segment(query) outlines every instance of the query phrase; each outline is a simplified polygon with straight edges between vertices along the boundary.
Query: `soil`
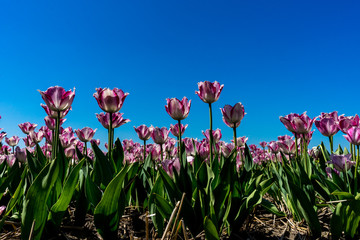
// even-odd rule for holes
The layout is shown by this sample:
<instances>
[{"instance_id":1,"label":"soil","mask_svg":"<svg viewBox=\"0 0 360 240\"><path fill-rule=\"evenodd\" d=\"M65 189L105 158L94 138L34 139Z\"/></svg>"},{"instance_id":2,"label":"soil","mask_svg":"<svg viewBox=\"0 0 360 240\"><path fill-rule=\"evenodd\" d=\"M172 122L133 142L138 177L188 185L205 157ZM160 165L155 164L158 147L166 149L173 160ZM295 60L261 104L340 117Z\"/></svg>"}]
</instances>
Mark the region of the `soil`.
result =
<instances>
[{"instance_id":1,"label":"soil","mask_svg":"<svg viewBox=\"0 0 360 240\"><path fill-rule=\"evenodd\" d=\"M257 208L250 217L239 233L231 239L248 240L254 240L258 239L265 240L281 240L285 239L294 240L301 240L312 239L307 226L304 222L294 222L293 219L285 217L278 217L265 211L261 208ZM64 219L61 227L57 234L45 239L52 240L98 240L102 239L97 232L91 215L86 215L86 224L82 227L74 226L73 214L74 209L70 209L70 217ZM135 240L146 239L146 216L133 207L127 207L120 223L118 233L119 239L131 239ZM0 240L11 239L20 239L21 231L19 222L11 221L6 221L5 225L0 235ZM319 239L330 239L330 222L331 212L327 209L323 209L319 214L319 219L322 226L322 237ZM161 236L157 236L156 232L152 225L150 217L148 219L149 239L161 240ZM180 240L193 239L205 239L205 235L203 232L194 238L188 232L186 238L183 233L179 233L176 238ZM229 239L224 232L222 239Z\"/></svg>"}]
</instances>

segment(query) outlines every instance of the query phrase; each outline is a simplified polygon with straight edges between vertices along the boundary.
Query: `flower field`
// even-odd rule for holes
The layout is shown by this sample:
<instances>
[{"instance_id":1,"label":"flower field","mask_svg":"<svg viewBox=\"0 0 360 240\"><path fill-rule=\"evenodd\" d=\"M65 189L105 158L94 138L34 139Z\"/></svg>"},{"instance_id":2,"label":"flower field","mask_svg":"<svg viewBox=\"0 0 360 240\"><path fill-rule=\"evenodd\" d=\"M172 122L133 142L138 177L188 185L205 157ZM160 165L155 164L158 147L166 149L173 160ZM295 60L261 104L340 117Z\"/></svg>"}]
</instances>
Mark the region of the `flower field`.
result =
<instances>
[{"instance_id":1,"label":"flower field","mask_svg":"<svg viewBox=\"0 0 360 240\"><path fill-rule=\"evenodd\" d=\"M225 105L221 110L224 123L233 130L233 140L227 143L221 140L221 129L214 130L212 124L212 104L220 98L224 86L217 82L199 82L195 93L209 110L209 125L204 126L203 139L185 138L187 125L181 123L191 112L191 101L186 96L182 99L172 98L166 100L165 110L169 115L170 128L141 125L134 128L139 139L119 141L113 130L129 122L120 112L128 94L119 89L97 88L93 96L104 112L96 115L100 123L108 132L108 140L103 151L96 136L96 129L85 127L81 129L63 128L62 124L75 98L75 89L67 91L58 85L39 92L45 104L40 105L46 110L45 125L37 129L38 125L27 122L18 125L24 134L25 149L19 147L20 136L7 136L6 129L0 129L0 211L1 216L0 229L4 230L9 222L20 225L22 239L56 239L65 220L73 226L83 228L89 216L98 234L105 240L124 238L118 234L129 209L135 209L143 217L144 239L221 239L225 238L238 239L254 217L254 213L260 211L273 219L284 219L293 224L302 224L309 238L320 238L325 230L332 239L348 238L359 239L360 205L360 185L359 176L360 117L339 116L336 111L311 118L306 113L283 116L279 118L290 135L280 136L272 142L261 142L257 145L247 145L247 136L237 137L237 130L246 114L244 104ZM316 127L324 137L324 141L329 142L330 150L324 144L308 149L309 142ZM333 135L342 132L349 145L334 148ZM327 223L330 229L324 229L322 218L324 211L330 216Z\"/></svg>"}]
</instances>

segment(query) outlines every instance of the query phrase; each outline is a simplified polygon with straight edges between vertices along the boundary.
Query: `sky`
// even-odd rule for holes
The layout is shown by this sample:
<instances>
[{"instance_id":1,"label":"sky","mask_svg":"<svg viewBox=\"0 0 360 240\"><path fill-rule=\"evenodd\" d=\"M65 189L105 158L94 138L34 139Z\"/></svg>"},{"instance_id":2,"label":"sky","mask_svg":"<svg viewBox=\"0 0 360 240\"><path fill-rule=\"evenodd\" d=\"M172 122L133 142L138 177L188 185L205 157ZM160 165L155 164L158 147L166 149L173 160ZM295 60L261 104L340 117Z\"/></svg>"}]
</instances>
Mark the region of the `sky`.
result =
<instances>
[{"instance_id":1,"label":"sky","mask_svg":"<svg viewBox=\"0 0 360 240\"><path fill-rule=\"evenodd\" d=\"M209 128L208 106L195 94L198 81L216 81L224 85L220 98L213 104L213 127L222 129L223 139L228 142L232 139L232 130L223 123L220 108L240 102L244 105L246 114L237 130L237 136L247 136L249 145L274 140L281 135L290 134L279 120L279 116L306 112L312 118L323 112L337 111L348 116L359 114L360 60L360 1L305 0L301 1L277 0L235 1L166 0L152 1L145 0L123 1L31 1L5 0L0 2L0 81L1 85L0 110L0 127L10 136L25 136L17 125L24 122L36 123L40 126L44 125L45 112L40 106L43 101L38 91L57 85L69 90L75 87L76 95L70 112L63 126L77 129L87 126L98 129L94 138L100 138L102 147L107 140L107 132L97 120L94 114L102 112L93 96L95 88L116 87L129 93L121 110L130 122L115 130L115 137L139 141L133 127L143 124L161 127L176 123L165 111L166 98L181 98L185 96L192 101L189 117L182 122L189 125L183 137L203 138L202 131ZM317 129L309 146L315 146L328 140ZM340 132L334 138L334 144L349 145Z\"/></svg>"}]
</instances>

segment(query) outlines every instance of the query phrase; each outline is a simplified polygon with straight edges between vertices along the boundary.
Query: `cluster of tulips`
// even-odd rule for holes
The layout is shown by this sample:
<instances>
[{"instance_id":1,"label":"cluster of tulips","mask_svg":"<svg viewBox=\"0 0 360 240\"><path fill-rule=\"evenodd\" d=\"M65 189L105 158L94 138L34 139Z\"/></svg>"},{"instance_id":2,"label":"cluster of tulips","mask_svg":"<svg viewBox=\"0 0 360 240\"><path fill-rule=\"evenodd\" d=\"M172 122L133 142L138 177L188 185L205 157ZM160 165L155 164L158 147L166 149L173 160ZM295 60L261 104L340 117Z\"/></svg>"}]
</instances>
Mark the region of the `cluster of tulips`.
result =
<instances>
[{"instance_id":1,"label":"cluster of tulips","mask_svg":"<svg viewBox=\"0 0 360 240\"><path fill-rule=\"evenodd\" d=\"M234 105L225 105L221 110L224 123L233 130L233 140L229 143L222 141L221 129L212 130L212 104L218 100L224 86L216 82L198 82L198 90L194 92L209 107L210 125L203 133L204 139L183 138L187 125L181 123L190 114L191 100L172 98L166 100L165 110L175 122L168 128L142 125L133 128L142 142L138 143L131 140L115 141L114 129L130 121L120 111L128 94L119 89L97 88L93 95L103 112L95 115L102 126L108 130L108 140L105 144L107 151L99 150L100 140L94 138L97 129L86 127L74 130L70 127L62 128L75 96L75 89L67 91L57 85L39 93L46 104L41 104L47 114L44 126L36 130L38 125L27 122L18 125L24 134L25 149L18 146L20 138L16 136L8 138L5 132L0 132L0 198L9 194L13 200L0 207L0 212L3 216L1 226L9 214L21 213L23 240L35 233L35 239L40 239L48 223L59 226L66 209L72 200L76 202L78 224L82 224L87 212L94 214L95 224L100 234L106 239L113 239L123 209L115 201L124 201L123 205L141 202L153 214L152 220L159 234L163 232L164 219L168 219L178 200L185 204L182 216L192 235L204 229L208 239L218 239L227 228L229 234L236 231L258 204L277 216L291 215L297 220L306 220L314 237L321 231L316 212L318 208L315 202L321 202L332 209L335 217L343 222L332 231L336 239L344 231L347 236L354 237L358 232L348 225L358 226L360 218L344 219L354 213L360 202L358 174L360 135L359 117L338 116L338 112L322 113L319 117L309 118L306 113L285 115L279 119L294 136L279 136L277 141L263 142L247 146L247 136L237 137L237 130L245 115L244 106L239 102ZM309 150L308 146L313 134L312 126L314 122L320 133L330 139L330 153L323 144ZM341 130L350 144L349 148L333 150L333 136ZM286 199L287 213L281 211L263 197L270 194L274 200ZM48 201L47 206L35 207L39 200ZM330 200L341 201L335 207ZM294 191L305 192L305 198ZM21 179L14 180L16 175L22 175ZM187 194L184 203L182 193ZM152 138L153 144L146 142ZM110 221L108 226L102 221ZM40 145L45 137L45 144ZM169 137L170 133L176 138Z\"/></svg>"}]
</instances>

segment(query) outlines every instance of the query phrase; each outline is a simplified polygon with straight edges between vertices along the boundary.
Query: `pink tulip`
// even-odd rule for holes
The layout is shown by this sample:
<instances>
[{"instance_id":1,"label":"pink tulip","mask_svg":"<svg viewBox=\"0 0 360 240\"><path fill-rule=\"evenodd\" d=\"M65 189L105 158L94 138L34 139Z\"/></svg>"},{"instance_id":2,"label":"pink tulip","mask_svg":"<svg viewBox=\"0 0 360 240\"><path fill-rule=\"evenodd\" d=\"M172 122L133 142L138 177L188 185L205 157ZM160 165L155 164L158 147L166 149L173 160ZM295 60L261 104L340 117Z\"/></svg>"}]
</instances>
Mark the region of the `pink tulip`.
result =
<instances>
[{"instance_id":1,"label":"pink tulip","mask_svg":"<svg viewBox=\"0 0 360 240\"><path fill-rule=\"evenodd\" d=\"M92 139L90 140L91 144L96 144L98 147L100 144L100 139Z\"/></svg>"},{"instance_id":2,"label":"pink tulip","mask_svg":"<svg viewBox=\"0 0 360 240\"><path fill-rule=\"evenodd\" d=\"M20 138L17 136L12 136L14 137L7 138L6 136L5 141L9 146L13 147L16 146L19 142Z\"/></svg>"},{"instance_id":3,"label":"pink tulip","mask_svg":"<svg viewBox=\"0 0 360 240\"><path fill-rule=\"evenodd\" d=\"M15 155L16 159L18 159L20 162L25 163L27 159L26 148L22 148L22 149L18 146L17 146L15 151Z\"/></svg>"},{"instance_id":4,"label":"pink tulip","mask_svg":"<svg viewBox=\"0 0 360 240\"><path fill-rule=\"evenodd\" d=\"M358 146L359 144L360 146L360 127L354 127L356 126L349 128L347 132L347 135L343 135L347 141L348 141L353 144Z\"/></svg>"},{"instance_id":5,"label":"pink tulip","mask_svg":"<svg viewBox=\"0 0 360 240\"><path fill-rule=\"evenodd\" d=\"M14 164L16 160L16 158L14 154L11 154L7 155L7 156L6 160L9 167L11 168Z\"/></svg>"},{"instance_id":6,"label":"pink tulip","mask_svg":"<svg viewBox=\"0 0 360 240\"><path fill-rule=\"evenodd\" d=\"M233 107L230 105L225 105L224 108L220 108L221 111L223 116L223 120L226 125L232 128L237 127L239 126L245 114L245 111L243 105L239 102L240 103L236 103Z\"/></svg>"},{"instance_id":7,"label":"pink tulip","mask_svg":"<svg viewBox=\"0 0 360 240\"><path fill-rule=\"evenodd\" d=\"M29 135L31 139L34 143L38 143L41 142L44 136L44 135L43 131L40 131L36 133L35 131L31 131Z\"/></svg>"},{"instance_id":8,"label":"pink tulip","mask_svg":"<svg viewBox=\"0 0 360 240\"><path fill-rule=\"evenodd\" d=\"M73 91L69 90L70 91L65 91L64 88L57 86L53 87L49 87L46 91L42 91L38 90L46 104L51 110L55 111L59 111L61 112L66 110L70 108L72 104L73 100L75 96L75 87Z\"/></svg>"},{"instance_id":9,"label":"pink tulip","mask_svg":"<svg viewBox=\"0 0 360 240\"><path fill-rule=\"evenodd\" d=\"M69 146L70 147L64 149L65 156L68 158L73 158L75 157L76 149L75 151L75 147L76 146L73 145Z\"/></svg>"},{"instance_id":10,"label":"pink tulip","mask_svg":"<svg viewBox=\"0 0 360 240\"><path fill-rule=\"evenodd\" d=\"M264 142L260 142L259 145L263 148L265 148L267 146L267 142L263 141Z\"/></svg>"},{"instance_id":11,"label":"pink tulip","mask_svg":"<svg viewBox=\"0 0 360 240\"><path fill-rule=\"evenodd\" d=\"M213 139L215 143L219 142L222 136L222 134L220 129L217 129L212 131L213 135ZM209 140L210 133L209 135L210 130L208 129L204 132L203 130L202 132L205 137Z\"/></svg>"},{"instance_id":12,"label":"pink tulip","mask_svg":"<svg viewBox=\"0 0 360 240\"><path fill-rule=\"evenodd\" d=\"M90 141L93 137L97 129L93 129L89 127L84 127L83 129L79 129L75 130L75 132L78 137L82 142L86 142Z\"/></svg>"},{"instance_id":13,"label":"pink tulip","mask_svg":"<svg viewBox=\"0 0 360 240\"><path fill-rule=\"evenodd\" d=\"M337 111L333 111L335 112L327 113L322 112L320 116L319 115L320 119L327 118L331 118L335 120L337 123L339 120L338 112Z\"/></svg>"},{"instance_id":14,"label":"pink tulip","mask_svg":"<svg viewBox=\"0 0 360 240\"><path fill-rule=\"evenodd\" d=\"M104 88L104 89L100 88L96 88L96 92L93 95L96 99L100 108L104 111L108 113L113 113L118 112L121 108L126 97L130 93L124 93L121 89L115 88L112 90L108 88Z\"/></svg>"},{"instance_id":15,"label":"pink tulip","mask_svg":"<svg viewBox=\"0 0 360 240\"><path fill-rule=\"evenodd\" d=\"M122 113L117 112L112 114L112 129L119 127L129 122L131 121L129 119L125 119L122 117L123 113ZM99 122L101 123L103 127L107 129L109 128L110 120L110 114L108 113L99 113L101 114L96 114L96 118L97 117Z\"/></svg>"},{"instance_id":16,"label":"pink tulip","mask_svg":"<svg viewBox=\"0 0 360 240\"><path fill-rule=\"evenodd\" d=\"M219 98L219 97L224 85L221 85L216 81L212 83L208 81L203 81L205 82L199 82L198 85L199 91L195 91L195 94L197 94L203 102L207 103L211 103L216 102Z\"/></svg>"},{"instance_id":17,"label":"pink tulip","mask_svg":"<svg viewBox=\"0 0 360 240\"><path fill-rule=\"evenodd\" d=\"M0 156L2 154L6 154L6 155L10 153L11 151L11 147L7 146L8 145L3 145L0 150Z\"/></svg>"},{"instance_id":18,"label":"pink tulip","mask_svg":"<svg viewBox=\"0 0 360 240\"><path fill-rule=\"evenodd\" d=\"M197 153L198 153L201 160L205 161L209 156L210 150L209 143L206 141L204 141L198 145L197 148Z\"/></svg>"},{"instance_id":19,"label":"pink tulip","mask_svg":"<svg viewBox=\"0 0 360 240\"><path fill-rule=\"evenodd\" d=\"M353 126L359 126L360 119L358 115L355 115L355 117L348 117L340 116L339 119L339 127L342 132L346 134L347 134L347 130Z\"/></svg>"},{"instance_id":20,"label":"pink tulip","mask_svg":"<svg viewBox=\"0 0 360 240\"><path fill-rule=\"evenodd\" d=\"M188 116L191 104L191 100L187 101L189 100L185 97L183 97L183 98L181 101L176 98L167 99L167 105L165 105L165 108L168 114L175 120L182 120L186 118Z\"/></svg>"},{"instance_id":21,"label":"pink tulip","mask_svg":"<svg viewBox=\"0 0 360 240\"><path fill-rule=\"evenodd\" d=\"M171 124L170 127L170 131L175 137L179 137L179 127L178 123L174 125ZM188 126L188 124L185 125L181 124L181 136L183 136L185 130Z\"/></svg>"},{"instance_id":22,"label":"pink tulip","mask_svg":"<svg viewBox=\"0 0 360 240\"><path fill-rule=\"evenodd\" d=\"M70 110L72 110L72 107L69 108L63 111L60 111L58 115L58 112L56 111L54 111L50 109L47 105L41 104L40 104L43 108L48 116L50 118L55 120L58 116L59 116L61 120L62 119L67 115ZM45 120L46 122L46 119Z\"/></svg>"},{"instance_id":23,"label":"pink tulip","mask_svg":"<svg viewBox=\"0 0 360 240\"><path fill-rule=\"evenodd\" d=\"M26 147L34 147L36 144L32 139L29 134L28 136L27 136L24 138L23 139L24 142Z\"/></svg>"},{"instance_id":24,"label":"pink tulip","mask_svg":"<svg viewBox=\"0 0 360 240\"><path fill-rule=\"evenodd\" d=\"M284 117L280 116L280 121L284 124L287 129L292 132L292 133L303 134L310 132L312 125L315 119L315 118L312 119L307 116L305 111L304 113L300 115L298 114L290 114Z\"/></svg>"},{"instance_id":25,"label":"pink tulip","mask_svg":"<svg viewBox=\"0 0 360 240\"><path fill-rule=\"evenodd\" d=\"M240 147L245 147L245 145L248 140L249 139L245 136L241 137L239 137L235 140L237 141L237 146Z\"/></svg>"},{"instance_id":26,"label":"pink tulip","mask_svg":"<svg viewBox=\"0 0 360 240\"><path fill-rule=\"evenodd\" d=\"M0 135L0 143L1 143L3 139L7 134L6 132L1 132Z\"/></svg>"},{"instance_id":27,"label":"pink tulip","mask_svg":"<svg viewBox=\"0 0 360 240\"><path fill-rule=\"evenodd\" d=\"M227 143L223 143L223 145L221 147L221 151L224 157L227 158L231 155L230 154L234 148L235 147L234 143L230 143L226 144Z\"/></svg>"},{"instance_id":28,"label":"pink tulip","mask_svg":"<svg viewBox=\"0 0 360 240\"><path fill-rule=\"evenodd\" d=\"M334 165L335 169L341 172L346 171L344 170L349 170L351 167L355 165L355 162L353 161L351 161L351 154L342 155L338 155L332 154L330 156L331 161L327 162ZM345 165L346 163L346 167L345 169Z\"/></svg>"},{"instance_id":29,"label":"pink tulip","mask_svg":"<svg viewBox=\"0 0 360 240\"><path fill-rule=\"evenodd\" d=\"M335 135L339 130L338 122L332 118L322 118L319 120L315 120L315 125L322 135L329 137Z\"/></svg>"},{"instance_id":30,"label":"pink tulip","mask_svg":"<svg viewBox=\"0 0 360 240\"><path fill-rule=\"evenodd\" d=\"M279 146L276 141L271 141L270 143L269 141L268 147L271 152L276 154L277 153L278 153L280 149Z\"/></svg>"},{"instance_id":31,"label":"pink tulip","mask_svg":"<svg viewBox=\"0 0 360 240\"><path fill-rule=\"evenodd\" d=\"M20 129L21 129L24 134L29 134L30 132L34 131L37 126L37 124L33 124L29 122L24 122L26 123L18 124L18 125Z\"/></svg>"},{"instance_id":32,"label":"pink tulip","mask_svg":"<svg viewBox=\"0 0 360 240\"><path fill-rule=\"evenodd\" d=\"M0 206L0 215L2 215L2 214L6 208L6 206L2 205L4 206ZM1 115L0 117L1 119Z\"/></svg>"},{"instance_id":33,"label":"pink tulip","mask_svg":"<svg viewBox=\"0 0 360 240\"><path fill-rule=\"evenodd\" d=\"M160 144L164 144L168 138L168 135L170 131L165 127L163 127L160 129L159 127L155 127L152 132L151 135L152 138L155 143Z\"/></svg>"},{"instance_id":34,"label":"pink tulip","mask_svg":"<svg viewBox=\"0 0 360 240\"><path fill-rule=\"evenodd\" d=\"M59 139L61 144L63 147L63 148L67 148L74 144L74 143L76 139L73 132L69 132L65 131L63 133L59 135Z\"/></svg>"},{"instance_id":35,"label":"pink tulip","mask_svg":"<svg viewBox=\"0 0 360 240\"><path fill-rule=\"evenodd\" d=\"M134 128L138 136L141 140L145 141L150 139L152 130L153 128L152 126L148 127L145 124L141 125L138 127L136 129L134 125Z\"/></svg>"}]
</instances>

